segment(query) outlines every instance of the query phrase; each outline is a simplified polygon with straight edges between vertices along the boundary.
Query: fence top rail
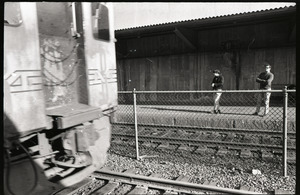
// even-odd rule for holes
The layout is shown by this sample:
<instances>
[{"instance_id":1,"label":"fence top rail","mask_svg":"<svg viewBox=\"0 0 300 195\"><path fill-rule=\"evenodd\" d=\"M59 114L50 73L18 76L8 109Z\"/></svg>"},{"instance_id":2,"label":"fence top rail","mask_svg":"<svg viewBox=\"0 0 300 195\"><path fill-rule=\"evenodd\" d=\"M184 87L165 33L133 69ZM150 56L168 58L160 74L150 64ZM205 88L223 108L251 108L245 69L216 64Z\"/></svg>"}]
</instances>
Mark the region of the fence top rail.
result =
<instances>
[{"instance_id":1,"label":"fence top rail","mask_svg":"<svg viewBox=\"0 0 300 195\"><path fill-rule=\"evenodd\" d=\"M139 91L136 90L132 91L119 91L117 92L121 94L132 93L215 93L220 91L212 90L201 90L183 91ZM285 91L284 89L282 90L223 90L220 92L225 93L249 93L260 92L264 92L281 93ZM296 90L286 90L286 92L296 92Z\"/></svg>"}]
</instances>

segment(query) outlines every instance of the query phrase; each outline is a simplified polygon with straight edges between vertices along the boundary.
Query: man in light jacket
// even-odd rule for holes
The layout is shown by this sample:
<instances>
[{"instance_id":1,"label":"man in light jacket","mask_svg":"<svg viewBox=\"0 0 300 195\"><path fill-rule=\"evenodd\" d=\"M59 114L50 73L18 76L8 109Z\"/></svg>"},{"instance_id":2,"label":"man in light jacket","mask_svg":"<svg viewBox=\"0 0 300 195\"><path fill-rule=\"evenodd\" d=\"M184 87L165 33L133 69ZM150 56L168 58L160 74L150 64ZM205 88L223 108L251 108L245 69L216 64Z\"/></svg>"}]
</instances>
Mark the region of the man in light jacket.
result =
<instances>
[{"instance_id":1,"label":"man in light jacket","mask_svg":"<svg viewBox=\"0 0 300 195\"><path fill-rule=\"evenodd\" d=\"M265 68L265 71L259 74L260 75L256 78L256 82L260 84L260 85L259 89L266 90L271 90L271 85L274 78L274 77L273 73L270 72L271 68L271 65L267 63L264 64ZM269 92L262 92L264 93L259 93L257 97L257 104L255 113L252 115L258 115L259 113L262 101L264 101L265 107L264 113L263 116L265 116L268 114L269 110L269 104L271 93Z\"/></svg>"}]
</instances>

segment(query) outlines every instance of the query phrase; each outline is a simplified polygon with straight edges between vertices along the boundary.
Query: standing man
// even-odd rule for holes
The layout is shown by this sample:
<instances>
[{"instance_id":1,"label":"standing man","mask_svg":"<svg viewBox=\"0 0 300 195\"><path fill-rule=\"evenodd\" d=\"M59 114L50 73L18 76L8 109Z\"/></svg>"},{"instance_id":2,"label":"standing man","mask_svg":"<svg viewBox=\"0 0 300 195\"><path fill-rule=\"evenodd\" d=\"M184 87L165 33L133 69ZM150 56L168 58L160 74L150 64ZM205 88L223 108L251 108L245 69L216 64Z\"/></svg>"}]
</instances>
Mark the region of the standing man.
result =
<instances>
[{"instance_id":1,"label":"standing man","mask_svg":"<svg viewBox=\"0 0 300 195\"><path fill-rule=\"evenodd\" d=\"M213 90L219 91L213 94L215 95L213 97L214 101L214 111L213 109L212 113L217 114L221 114L221 112L219 108L220 107L219 103L220 99L222 93L221 92L223 87L224 81L224 77L221 75L220 70L214 70L213 72L214 76L213 80L211 85L212 85Z\"/></svg>"},{"instance_id":2,"label":"standing man","mask_svg":"<svg viewBox=\"0 0 300 195\"><path fill-rule=\"evenodd\" d=\"M270 72L271 68L271 65L267 63L264 64L265 68L265 72L262 72L256 79L256 83L257 81L260 85L260 88L258 89L267 90L271 90L271 84L274 78L274 75ZM270 92L262 92L264 93L259 93L257 97L257 103L256 112L252 115L258 115L261 106L262 100L264 100L265 106L264 115L262 116L266 116L268 114L269 110L269 102L271 94Z\"/></svg>"}]
</instances>

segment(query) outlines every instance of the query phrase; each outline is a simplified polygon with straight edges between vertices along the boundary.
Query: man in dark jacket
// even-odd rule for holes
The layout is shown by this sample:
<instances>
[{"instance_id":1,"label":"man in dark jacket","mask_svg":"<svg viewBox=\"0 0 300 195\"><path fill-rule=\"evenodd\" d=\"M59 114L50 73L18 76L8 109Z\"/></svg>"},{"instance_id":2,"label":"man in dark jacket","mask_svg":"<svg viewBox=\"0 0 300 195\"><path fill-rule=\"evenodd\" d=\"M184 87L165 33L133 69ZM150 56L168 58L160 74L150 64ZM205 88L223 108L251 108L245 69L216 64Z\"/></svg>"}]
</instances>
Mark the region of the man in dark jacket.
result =
<instances>
[{"instance_id":1,"label":"man in dark jacket","mask_svg":"<svg viewBox=\"0 0 300 195\"><path fill-rule=\"evenodd\" d=\"M256 79L256 83L257 81L260 85L259 89L266 90L271 90L271 84L274 78L274 75L270 72L271 68L271 65L267 63L264 64L265 68L265 72L262 72ZM262 100L264 100L265 108L263 116L265 116L268 114L269 110L269 102L271 94L270 92L265 92L267 93L259 93L257 97L257 101L256 112L252 115L258 115L261 106Z\"/></svg>"},{"instance_id":2,"label":"man in dark jacket","mask_svg":"<svg viewBox=\"0 0 300 195\"><path fill-rule=\"evenodd\" d=\"M222 91L223 86L224 82L224 78L221 74L219 70L214 70L213 72L214 76L213 80L211 85L212 85L213 90L219 91L219 92L214 93L214 111L213 109L212 113L217 114L221 114L221 112L219 108L220 107L219 103L220 99L222 93L220 91Z\"/></svg>"}]
</instances>

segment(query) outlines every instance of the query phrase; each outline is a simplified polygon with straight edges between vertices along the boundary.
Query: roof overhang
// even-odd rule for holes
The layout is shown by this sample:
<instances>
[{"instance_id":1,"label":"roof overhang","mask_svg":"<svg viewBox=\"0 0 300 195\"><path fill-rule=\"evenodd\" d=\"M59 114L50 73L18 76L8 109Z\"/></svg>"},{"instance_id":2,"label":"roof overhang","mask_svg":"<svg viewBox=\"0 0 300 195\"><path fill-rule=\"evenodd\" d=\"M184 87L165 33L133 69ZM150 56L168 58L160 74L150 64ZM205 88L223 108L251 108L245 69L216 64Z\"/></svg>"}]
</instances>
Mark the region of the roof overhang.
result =
<instances>
[{"instance_id":1,"label":"roof overhang","mask_svg":"<svg viewBox=\"0 0 300 195\"><path fill-rule=\"evenodd\" d=\"M160 35L165 34L178 33L178 29L188 29L194 31L198 31L216 28L233 27L233 26L248 25L269 22L281 20L292 17L292 16L296 16L296 6L292 6L288 7L280 8L275 9L260 11L238 14L228 15L215 17L203 18L191 20L176 22L154 25L145 26L125 29L117 30L115 31L115 35L116 39L127 39L144 37Z\"/></svg>"}]
</instances>

